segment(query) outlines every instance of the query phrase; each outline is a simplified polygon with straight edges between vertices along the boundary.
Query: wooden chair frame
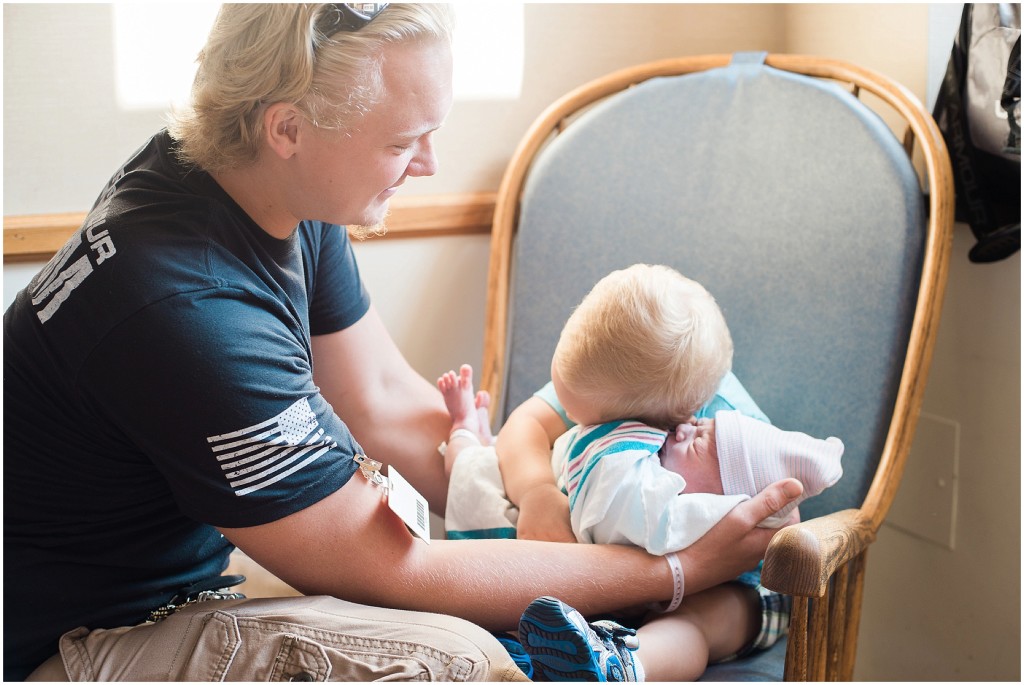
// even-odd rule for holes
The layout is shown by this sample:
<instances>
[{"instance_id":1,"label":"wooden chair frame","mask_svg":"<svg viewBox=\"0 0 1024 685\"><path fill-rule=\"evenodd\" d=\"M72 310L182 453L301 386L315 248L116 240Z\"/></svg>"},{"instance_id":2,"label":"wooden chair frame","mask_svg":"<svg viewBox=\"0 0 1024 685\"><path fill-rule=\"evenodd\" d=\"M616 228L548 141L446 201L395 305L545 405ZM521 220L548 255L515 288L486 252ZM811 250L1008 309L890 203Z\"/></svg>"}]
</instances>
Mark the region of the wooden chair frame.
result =
<instances>
[{"instance_id":1,"label":"wooden chair frame","mask_svg":"<svg viewBox=\"0 0 1024 685\"><path fill-rule=\"evenodd\" d=\"M775 535L766 553L762 582L766 587L795 597L784 674L786 680L852 680L867 550L874 540L896 494L916 428L940 318L951 250L954 215L953 179L947 149L934 120L911 92L881 74L842 61L808 56L772 54L765 59L770 67L848 84L855 97L869 92L897 112L906 126L902 144L913 160L915 147L923 157L922 186L927 190L929 205L926 247L918 299L894 413L877 471L861 508L849 509L782 529ZM655 77L680 75L728 65L733 56L719 54L663 60L617 71L571 91L547 108L532 124L512 156L497 193L492 232L481 387L499 398L502 390L508 335L509 278L521 191L535 155L554 136L560 134L579 110L629 87Z\"/></svg>"}]
</instances>

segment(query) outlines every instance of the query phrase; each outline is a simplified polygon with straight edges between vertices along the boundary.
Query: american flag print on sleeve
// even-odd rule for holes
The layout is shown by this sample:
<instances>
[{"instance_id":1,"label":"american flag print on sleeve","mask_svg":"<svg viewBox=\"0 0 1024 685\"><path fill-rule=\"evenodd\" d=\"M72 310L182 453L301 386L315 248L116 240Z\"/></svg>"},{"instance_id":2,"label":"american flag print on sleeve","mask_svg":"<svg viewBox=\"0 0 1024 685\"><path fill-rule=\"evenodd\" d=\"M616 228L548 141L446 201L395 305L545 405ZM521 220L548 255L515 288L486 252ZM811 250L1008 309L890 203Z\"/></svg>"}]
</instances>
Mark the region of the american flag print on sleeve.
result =
<instances>
[{"instance_id":1,"label":"american flag print on sleeve","mask_svg":"<svg viewBox=\"0 0 1024 685\"><path fill-rule=\"evenodd\" d=\"M307 398L302 398L274 417L251 426L227 433L209 436L207 440L228 482L236 496L244 496L273 484L300 470L337 446L336 441L321 428Z\"/></svg>"}]
</instances>

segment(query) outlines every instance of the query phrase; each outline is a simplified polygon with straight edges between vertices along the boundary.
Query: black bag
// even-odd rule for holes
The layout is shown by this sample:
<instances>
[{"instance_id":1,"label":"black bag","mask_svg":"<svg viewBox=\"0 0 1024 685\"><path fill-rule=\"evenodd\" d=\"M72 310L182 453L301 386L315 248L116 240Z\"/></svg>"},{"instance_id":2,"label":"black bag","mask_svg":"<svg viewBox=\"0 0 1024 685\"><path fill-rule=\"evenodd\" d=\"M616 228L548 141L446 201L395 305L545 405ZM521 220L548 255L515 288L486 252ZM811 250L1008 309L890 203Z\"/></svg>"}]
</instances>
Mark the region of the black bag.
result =
<instances>
[{"instance_id":1,"label":"black bag","mask_svg":"<svg viewBox=\"0 0 1024 685\"><path fill-rule=\"evenodd\" d=\"M1020 249L1021 178L1020 169L1020 5L1016 3L995 4L965 4L959 30L935 106L934 115L948 146L954 172L956 195L956 220L969 224L977 242L968 255L972 262L991 262L1006 258Z\"/></svg>"}]
</instances>

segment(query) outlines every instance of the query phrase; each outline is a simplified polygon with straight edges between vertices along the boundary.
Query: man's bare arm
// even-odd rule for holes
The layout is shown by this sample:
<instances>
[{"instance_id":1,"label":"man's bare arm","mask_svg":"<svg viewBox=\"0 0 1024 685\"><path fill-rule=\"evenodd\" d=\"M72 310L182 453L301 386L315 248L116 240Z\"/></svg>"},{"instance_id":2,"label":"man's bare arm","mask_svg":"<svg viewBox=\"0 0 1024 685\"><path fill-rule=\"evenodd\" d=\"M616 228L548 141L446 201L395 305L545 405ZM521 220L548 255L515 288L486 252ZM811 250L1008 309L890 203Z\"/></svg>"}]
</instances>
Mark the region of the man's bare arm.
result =
<instances>
[{"instance_id":1,"label":"man's bare arm","mask_svg":"<svg viewBox=\"0 0 1024 685\"><path fill-rule=\"evenodd\" d=\"M411 367L393 341L375 309L371 308L357 323L339 332L313 337L314 379L322 394L346 424L368 456L396 466L399 471L428 501L432 511L442 515L446 502L447 484L442 457L436 450L441 441L446 439L451 427L451 419L435 384L428 382Z\"/></svg>"},{"instance_id":2,"label":"man's bare arm","mask_svg":"<svg viewBox=\"0 0 1024 685\"><path fill-rule=\"evenodd\" d=\"M312 506L275 522L247 528L220 529L224 535L258 563L305 594L327 594L365 604L455 614L495 631L513 628L526 605L540 595L556 595L588 615L672 598L672 580L668 563L637 548L615 545L584 545L523 540L433 541L429 544L413 537L383 499L383 492L357 474L341 489ZM752 567L762 557L773 532L754 525L796 497L784 495L781 482L739 506L706 536L679 555L685 572L687 593L694 593L733 578ZM787 481L797 493L800 489L798 481Z\"/></svg>"}]
</instances>

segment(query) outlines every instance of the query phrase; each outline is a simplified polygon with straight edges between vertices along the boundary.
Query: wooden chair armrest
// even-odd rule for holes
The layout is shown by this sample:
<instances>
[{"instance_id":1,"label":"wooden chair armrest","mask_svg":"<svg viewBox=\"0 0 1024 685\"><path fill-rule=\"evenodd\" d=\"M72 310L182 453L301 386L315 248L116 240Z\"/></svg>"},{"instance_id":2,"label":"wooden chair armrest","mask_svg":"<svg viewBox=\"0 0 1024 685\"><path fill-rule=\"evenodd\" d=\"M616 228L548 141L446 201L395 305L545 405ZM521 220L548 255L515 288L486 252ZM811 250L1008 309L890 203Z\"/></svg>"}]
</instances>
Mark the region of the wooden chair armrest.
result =
<instances>
[{"instance_id":1,"label":"wooden chair armrest","mask_svg":"<svg viewBox=\"0 0 1024 685\"><path fill-rule=\"evenodd\" d=\"M829 579L836 570L865 550L876 539L876 531L859 509L848 509L783 528L773 537L766 552L762 574L762 584L769 589L785 594L807 597L823 597L827 591Z\"/></svg>"}]
</instances>

